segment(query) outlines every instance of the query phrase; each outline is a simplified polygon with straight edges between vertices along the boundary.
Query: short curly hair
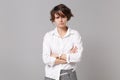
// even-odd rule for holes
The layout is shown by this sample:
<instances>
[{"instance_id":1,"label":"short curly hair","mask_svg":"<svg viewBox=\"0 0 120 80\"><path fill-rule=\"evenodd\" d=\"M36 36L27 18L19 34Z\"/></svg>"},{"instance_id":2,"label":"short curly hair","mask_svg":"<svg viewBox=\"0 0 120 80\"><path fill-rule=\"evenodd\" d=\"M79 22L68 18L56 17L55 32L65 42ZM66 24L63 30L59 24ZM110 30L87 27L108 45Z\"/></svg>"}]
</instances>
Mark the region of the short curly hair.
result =
<instances>
[{"instance_id":1,"label":"short curly hair","mask_svg":"<svg viewBox=\"0 0 120 80\"><path fill-rule=\"evenodd\" d=\"M55 14L60 15L58 16L65 17L66 15L68 22L71 18L72 16L73 18L73 15L71 11L71 9L69 9L66 5L62 4L60 4L56 6L51 10L50 14L51 16L50 21L54 22L55 16ZM61 12L62 12L62 13L61 14Z\"/></svg>"}]
</instances>

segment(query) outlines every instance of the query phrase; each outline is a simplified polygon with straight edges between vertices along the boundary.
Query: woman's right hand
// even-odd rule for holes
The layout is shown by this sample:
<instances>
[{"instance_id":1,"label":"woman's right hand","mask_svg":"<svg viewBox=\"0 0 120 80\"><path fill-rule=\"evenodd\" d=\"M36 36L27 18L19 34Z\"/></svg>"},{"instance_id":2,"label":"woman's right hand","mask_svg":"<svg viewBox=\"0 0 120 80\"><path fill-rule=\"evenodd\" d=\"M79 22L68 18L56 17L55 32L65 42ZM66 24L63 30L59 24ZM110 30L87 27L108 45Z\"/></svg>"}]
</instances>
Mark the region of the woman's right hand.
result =
<instances>
[{"instance_id":1,"label":"woman's right hand","mask_svg":"<svg viewBox=\"0 0 120 80\"><path fill-rule=\"evenodd\" d=\"M70 51L70 53L76 53L78 48L75 46L73 46Z\"/></svg>"}]
</instances>

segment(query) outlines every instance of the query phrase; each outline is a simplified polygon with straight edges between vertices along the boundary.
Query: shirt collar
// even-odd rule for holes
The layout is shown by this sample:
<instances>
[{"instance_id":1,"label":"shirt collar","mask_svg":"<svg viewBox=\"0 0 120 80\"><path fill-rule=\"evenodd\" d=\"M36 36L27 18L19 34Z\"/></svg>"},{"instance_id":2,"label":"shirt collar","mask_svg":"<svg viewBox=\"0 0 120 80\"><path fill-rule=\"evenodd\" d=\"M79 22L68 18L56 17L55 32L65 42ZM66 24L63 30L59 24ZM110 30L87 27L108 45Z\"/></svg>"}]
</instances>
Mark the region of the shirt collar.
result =
<instances>
[{"instance_id":1,"label":"shirt collar","mask_svg":"<svg viewBox=\"0 0 120 80\"><path fill-rule=\"evenodd\" d=\"M54 35L58 37L60 37L59 33L58 32L57 27L56 27L53 32L53 36ZM64 38L69 36L71 33L71 28L68 27L68 29L65 35L64 34Z\"/></svg>"}]
</instances>

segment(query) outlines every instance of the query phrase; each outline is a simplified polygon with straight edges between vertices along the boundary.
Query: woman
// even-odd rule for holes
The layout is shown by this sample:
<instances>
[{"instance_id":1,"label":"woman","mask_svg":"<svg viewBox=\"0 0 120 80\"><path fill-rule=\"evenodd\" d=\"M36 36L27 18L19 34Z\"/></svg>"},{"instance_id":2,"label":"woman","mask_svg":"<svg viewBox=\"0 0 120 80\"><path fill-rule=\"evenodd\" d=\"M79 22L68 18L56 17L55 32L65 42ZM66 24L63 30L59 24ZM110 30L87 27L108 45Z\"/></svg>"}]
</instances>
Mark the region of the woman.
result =
<instances>
[{"instance_id":1,"label":"woman","mask_svg":"<svg viewBox=\"0 0 120 80\"><path fill-rule=\"evenodd\" d=\"M78 31L72 29L67 26L67 22L70 20L73 15L71 12L71 11L67 6L63 4L59 4L52 9L50 15L51 13L51 19L50 19L55 25L56 26L55 29L46 33L43 40L43 61L45 65L45 80L77 80L76 71L76 63L80 61L82 52L83 50L82 44L81 37Z\"/></svg>"}]
</instances>

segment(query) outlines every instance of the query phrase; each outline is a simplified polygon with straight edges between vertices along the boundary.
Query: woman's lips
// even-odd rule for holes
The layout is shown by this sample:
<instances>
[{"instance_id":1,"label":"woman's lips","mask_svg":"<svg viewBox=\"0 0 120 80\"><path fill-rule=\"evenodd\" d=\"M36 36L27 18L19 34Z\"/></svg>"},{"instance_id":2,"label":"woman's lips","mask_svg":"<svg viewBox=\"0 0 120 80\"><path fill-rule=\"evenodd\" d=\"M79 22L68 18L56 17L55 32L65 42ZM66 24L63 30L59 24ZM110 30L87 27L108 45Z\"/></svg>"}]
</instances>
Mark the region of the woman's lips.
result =
<instances>
[{"instance_id":1,"label":"woman's lips","mask_svg":"<svg viewBox=\"0 0 120 80\"><path fill-rule=\"evenodd\" d=\"M60 23L58 24L63 25L65 23Z\"/></svg>"}]
</instances>

